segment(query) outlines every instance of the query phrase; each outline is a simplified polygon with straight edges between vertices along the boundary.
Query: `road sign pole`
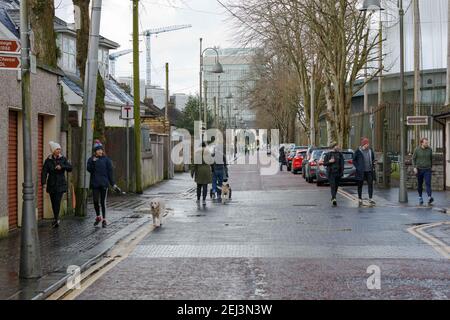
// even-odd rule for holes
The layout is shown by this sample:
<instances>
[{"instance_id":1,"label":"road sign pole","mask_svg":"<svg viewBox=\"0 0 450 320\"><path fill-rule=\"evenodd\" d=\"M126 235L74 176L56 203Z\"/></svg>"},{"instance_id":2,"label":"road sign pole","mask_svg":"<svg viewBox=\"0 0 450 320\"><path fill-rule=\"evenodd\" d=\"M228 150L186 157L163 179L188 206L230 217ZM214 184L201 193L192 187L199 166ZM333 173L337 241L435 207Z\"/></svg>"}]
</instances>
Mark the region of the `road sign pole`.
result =
<instances>
[{"instance_id":1,"label":"road sign pole","mask_svg":"<svg viewBox=\"0 0 450 320\"><path fill-rule=\"evenodd\" d=\"M129 117L127 117L126 124L127 129L126 132L126 142L127 146L126 151L127 149L126 162L126 174L127 188L127 192L129 192L130 186L130 144L129 135L130 127L129 123L130 123Z\"/></svg>"}]
</instances>

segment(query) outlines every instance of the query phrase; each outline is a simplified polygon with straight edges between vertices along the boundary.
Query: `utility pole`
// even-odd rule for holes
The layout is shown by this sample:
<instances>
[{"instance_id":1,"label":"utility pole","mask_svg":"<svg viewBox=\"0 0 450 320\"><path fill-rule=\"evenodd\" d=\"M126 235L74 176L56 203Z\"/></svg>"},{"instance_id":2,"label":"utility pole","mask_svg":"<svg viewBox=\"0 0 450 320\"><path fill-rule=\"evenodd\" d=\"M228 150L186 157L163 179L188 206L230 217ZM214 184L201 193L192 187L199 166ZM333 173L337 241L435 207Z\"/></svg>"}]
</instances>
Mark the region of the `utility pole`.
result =
<instances>
[{"instance_id":1,"label":"utility pole","mask_svg":"<svg viewBox=\"0 0 450 320\"><path fill-rule=\"evenodd\" d=\"M98 60L99 35L100 31L101 12L102 0L93 0L92 7L89 42L88 49L88 59L86 65L83 106L82 133L82 137L80 157L78 190L76 215L83 217L87 215L87 204L88 192L90 185L90 177L86 169L88 160L91 154L93 142L93 126L95 114L95 105L97 90Z\"/></svg>"},{"instance_id":2,"label":"utility pole","mask_svg":"<svg viewBox=\"0 0 450 320\"><path fill-rule=\"evenodd\" d=\"M21 72L22 78L21 83L22 105L23 137L23 152L24 172L22 224L21 233L20 270L19 272L20 278L29 279L38 278L42 276L39 242L35 209L35 193L32 172L32 154L31 131L31 81L30 58L30 28L28 10L28 4L26 0L22 0L20 4L20 22L21 44L22 49L21 54L22 67Z\"/></svg>"},{"instance_id":3,"label":"utility pole","mask_svg":"<svg viewBox=\"0 0 450 320\"><path fill-rule=\"evenodd\" d=\"M206 131L207 129L207 118L208 108L207 97L208 87L208 83L205 79L204 82L204 109L203 107L204 115L204 127Z\"/></svg>"},{"instance_id":4,"label":"utility pole","mask_svg":"<svg viewBox=\"0 0 450 320\"><path fill-rule=\"evenodd\" d=\"M143 194L142 175L142 168L141 145L141 128L140 105L140 90L139 57L139 0L133 0L133 78L134 112L134 127L135 149L135 155L136 189L136 194Z\"/></svg>"},{"instance_id":5,"label":"utility pole","mask_svg":"<svg viewBox=\"0 0 450 320\"><path fill-rule=\"evenodd\" d=\"M420 42L421 32L421 25L420 13L419 0L413 0L413 5L414 27L414 115L417 116L419 115L419 109L421 98L420 94L421 90L420 64L421 40ZM417 145L420 139L419 134L419 126L414 126L414 135L415 145Z\"/></svg>"},{"instance_id":6,"label":"utility pole","mask_svg":"<svg viewBox=\"0 0 450 320\"><path fill-rule=\"evenodd\" d=\"M203 40L204 39L200 38L200 63L199 82L199 120L201 123L202 119L202 96L203 72L203 54L202 56L203 50L202 52L203 48L202 42Z\"/></svg>"},{"instance_id":7,"label":"utility pole","mask_svg":"<svg viewBox=\"0 0 450 320\"><path fill-rule=\"evenodd\" d=\"M170 109L170 104L169 83L169 63L166 63L165 67L166 73L166 85L165 110L165 114L166 120L168 124L168 132L167 153L167 179L171 179L172 177L171 162L171 129L170 112L169 107Z\"/></svg>"},{"instance_id":8,"label":"utility pole","mask_svg":"<svg viewBox=\"0 0 450 320\"><path fill-rule=\"evenodd\" d=\"M446 100L445 105L448 107L450 104L450 0L448 3L448 23L447 50L447 73L446 92Z\"/></svg>"},{"instance_id":9,"label":"utility pole","mask_svg":"<svg viewBox=\"0 0 450 320\"><path fill-rule=\"evenodd\" d=\"M406 145L406 137L405 114L405 97L404 90L405 92L404 77L404 19L403 0L399 0L399 5L400 27L400 137L401 141L400 164L400 177L399 200L400 203L408 203L408 195L406 185L406 172L405 167Z\"/></svg>"}]
</instances>

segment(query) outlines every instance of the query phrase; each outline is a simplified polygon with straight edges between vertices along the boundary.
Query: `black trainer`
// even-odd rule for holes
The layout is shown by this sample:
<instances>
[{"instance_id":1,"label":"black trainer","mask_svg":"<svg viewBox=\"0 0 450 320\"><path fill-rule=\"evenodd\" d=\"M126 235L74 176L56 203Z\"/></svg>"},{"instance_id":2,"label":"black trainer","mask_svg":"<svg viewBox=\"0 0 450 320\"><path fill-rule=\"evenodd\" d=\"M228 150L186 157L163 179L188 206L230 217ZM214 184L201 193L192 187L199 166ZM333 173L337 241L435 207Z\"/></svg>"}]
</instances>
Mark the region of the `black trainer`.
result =
<instances>
[{"instance_id":1,"label":"black trainer","mask_svg":"<svg viewBox=\"0 0 450 320\"><path fill-rule=\"evenodd\" d=\"M107 222L104 218L102 222L102 227L105 228L107 227Z\"/></svg>"},{"instance_id":2,"label":"black trainer","mask_svg":"<svg viewBox=\"0 0 450 320\"><path fill-rule=\"evenodd\" d=\"M434 202L434 198L432 197L430 197L428 203L430 205L432 205Z\"/></svg>"},{"instance_id":3,"label":"black trainer","mask_svg":"<svg viewBox=\"0 0 450 320\"><path fill-rule=\"evenodd\" d=\"M336 199L332 199L332 204L335 208L337 205L337 200Z\"/></svg>"}]
</instances>

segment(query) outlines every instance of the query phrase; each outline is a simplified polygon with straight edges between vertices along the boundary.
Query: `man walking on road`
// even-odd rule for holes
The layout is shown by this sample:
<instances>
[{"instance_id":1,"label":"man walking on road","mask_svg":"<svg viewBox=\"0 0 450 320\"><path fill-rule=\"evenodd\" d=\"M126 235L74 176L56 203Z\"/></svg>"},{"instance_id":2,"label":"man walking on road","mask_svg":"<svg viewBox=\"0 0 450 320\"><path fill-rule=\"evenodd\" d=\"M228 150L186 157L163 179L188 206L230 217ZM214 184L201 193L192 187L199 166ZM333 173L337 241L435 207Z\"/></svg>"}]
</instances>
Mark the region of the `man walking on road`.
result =
<instances>
[{"instance_id":1,"label":"man walking on road","mask_svg":"<svg viewBox=\"0 0 450 320\"><path fill-rule=\"evenodd\" d=\"M332 200L332 204L335 208L337 206L337 202L336 198L340 182L344 172L344 159L343 155L340 150L340 148L337 142L332 142L331 146L330 146L333 150L327 153L324 158L324 164L327 168L327 174L331 189Z\"/></svg>"},{"instance_id":2,"label":"man walking on road","mask_svg":"<svg viewBox=\"0 0 450 320\"><path fill-rule=\"evenodd\" d=\"M363 206L362 193L364 181L367 181L368 185L369 201L370 205L375 205L375 201L373 199L374 168L376 161L374 152L370 146L370 142L368 138L363 138L361 141L361 145L355 153L353 161L357 172L356 174L356 178L358 182L358 189L359 205Z\"/></svg>"},{"instance_id":3,"label":"man walking on road","mask_svg":"<svg viewBox=\"0 0 450 320\"><path fill-rule=\"evenodd\" d=\"M428 204L431 205L433 204L434 200L432 196L432 188L431 184L432 178L432 164L433 152L429 145L429 140L426 138L422 138L420 142L420 146L416 148L414 153L413 158L414 173L416 174L418 181L418 185L419 201L420 205L424 205L423 194L423 184L425 180L427 195L428 193Z\"/></svg>"}]
</instances>

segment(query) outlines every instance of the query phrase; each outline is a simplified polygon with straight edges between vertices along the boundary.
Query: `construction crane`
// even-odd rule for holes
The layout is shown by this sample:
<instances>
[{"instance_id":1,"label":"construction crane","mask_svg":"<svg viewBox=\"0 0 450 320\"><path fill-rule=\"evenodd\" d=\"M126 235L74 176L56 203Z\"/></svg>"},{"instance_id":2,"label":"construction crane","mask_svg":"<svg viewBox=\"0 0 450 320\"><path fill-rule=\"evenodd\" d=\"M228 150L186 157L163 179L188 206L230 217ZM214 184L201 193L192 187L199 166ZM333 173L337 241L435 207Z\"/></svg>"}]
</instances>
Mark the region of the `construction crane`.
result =
<instances>
[{"instance_id":1,"label":"construction crane","mask_svg":"<svg viewBox=\"0 0 450 320\"><path fill-rule=\"evenodd\" d=\"M115 64L118 58L131 53L134 51L130 49L129 50L125 50L110 54L109 56L110 64L110 70L109 74L115 77Z\"/></svg>"},{"instance_id":2,"label":"construction crane","mask_svg":"<svg viewBox=\"0 0 450 320\"><path fill-rule=\"evenodd\" d=\"M174 25L176 26L171 26L159 28L151 29L143 31L142 35L146 37L146 84L147 86L151 86L151 61L152 63L151 56L151 36L163 33L175 31L183 29L191 28L193 26L191 25Z\"/></svg>"}]
</instances>

